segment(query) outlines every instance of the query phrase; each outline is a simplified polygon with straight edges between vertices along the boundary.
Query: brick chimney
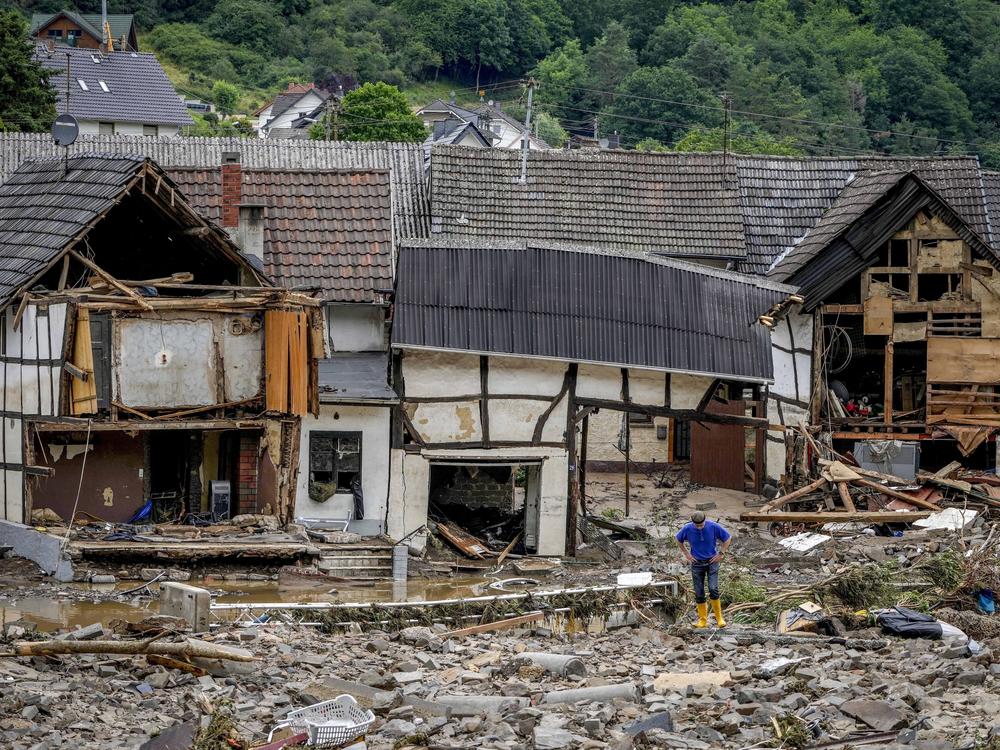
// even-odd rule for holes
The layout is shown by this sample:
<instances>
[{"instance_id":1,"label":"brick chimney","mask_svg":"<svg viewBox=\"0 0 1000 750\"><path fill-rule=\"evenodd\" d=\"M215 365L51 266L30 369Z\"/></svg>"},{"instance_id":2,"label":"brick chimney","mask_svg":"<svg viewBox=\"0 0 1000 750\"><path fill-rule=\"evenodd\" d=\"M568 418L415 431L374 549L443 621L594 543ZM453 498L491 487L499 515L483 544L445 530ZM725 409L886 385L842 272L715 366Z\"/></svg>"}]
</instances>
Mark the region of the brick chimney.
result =
<instances>
[{"instance_id":1,"label":"brick chimney","mask_svg":"<svg viewBox=\"0 0 1000 750\"><path fill-rule=\"evenodd\" d=\"M236 152L223 152L222 157L221 173L222 189L222 227L228 229L239 227L239 207L242 200L242 174L240 154Z\"/></svg>"}]
</instances>

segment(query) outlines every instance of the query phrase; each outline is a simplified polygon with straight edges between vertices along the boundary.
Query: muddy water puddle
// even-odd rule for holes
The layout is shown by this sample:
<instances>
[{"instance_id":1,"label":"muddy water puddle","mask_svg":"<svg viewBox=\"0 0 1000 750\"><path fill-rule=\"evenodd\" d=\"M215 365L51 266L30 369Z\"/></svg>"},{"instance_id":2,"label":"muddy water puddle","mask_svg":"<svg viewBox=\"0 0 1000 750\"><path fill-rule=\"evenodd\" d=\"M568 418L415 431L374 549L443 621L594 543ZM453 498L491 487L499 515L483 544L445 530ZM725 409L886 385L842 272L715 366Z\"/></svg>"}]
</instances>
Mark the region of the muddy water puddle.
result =
<instances>
[{"instance_id":1,"label":"muddy water puddle","mask_svg":"<svg viewBox=\"0 0 1000 750\"><path fill-rule=\"evenodd\" d=\"M413 580L403 583L380 581L370 583L325 581L321 583L287 586L272 582L215 581L204 586L213 592L213 600L222 603L261 603L352 602L431 601L501 593L487 588L490 581L479 577L449 579ZM130 594L121 599L110 598L116 590L125 591L135 588L135 581L118 584L67 584L66 589L73 589L73 597L37 596L11 597L0 590L0 628L7 623L23 619L35 623L40 630L48 631L100 622L106 626L113 619L136 621L158 613L158 599ZM80 599L88 593L94 594L94 600ZM189 583L196 586L205 585L193 578ZM159 584L150 584L150 589L156 591Z\"/></svg>"}]
</instances>

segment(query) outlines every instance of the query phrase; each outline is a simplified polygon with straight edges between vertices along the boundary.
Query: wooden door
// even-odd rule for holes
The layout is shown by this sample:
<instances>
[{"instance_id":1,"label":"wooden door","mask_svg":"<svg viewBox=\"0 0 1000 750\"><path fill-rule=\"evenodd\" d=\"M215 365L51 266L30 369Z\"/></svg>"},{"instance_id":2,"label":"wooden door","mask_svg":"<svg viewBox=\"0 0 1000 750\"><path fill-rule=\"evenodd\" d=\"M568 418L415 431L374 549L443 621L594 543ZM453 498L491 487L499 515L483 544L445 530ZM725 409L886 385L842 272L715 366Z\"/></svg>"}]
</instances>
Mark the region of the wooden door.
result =
<instances>
[{"instance_id":1,"label":"wooden door","mask_svg":"<svg viewBox=\"0 0 1000 750\"><path fill-rule=\"evenodd\" d=\"M741 426L706 423L702 424L691 422L691 481L708 486L745 490L745 428ZM730 400L725 402L712 401L707 408L710 413L744 415L747 404L744 400Z\"/></svg>"}]
</instances>

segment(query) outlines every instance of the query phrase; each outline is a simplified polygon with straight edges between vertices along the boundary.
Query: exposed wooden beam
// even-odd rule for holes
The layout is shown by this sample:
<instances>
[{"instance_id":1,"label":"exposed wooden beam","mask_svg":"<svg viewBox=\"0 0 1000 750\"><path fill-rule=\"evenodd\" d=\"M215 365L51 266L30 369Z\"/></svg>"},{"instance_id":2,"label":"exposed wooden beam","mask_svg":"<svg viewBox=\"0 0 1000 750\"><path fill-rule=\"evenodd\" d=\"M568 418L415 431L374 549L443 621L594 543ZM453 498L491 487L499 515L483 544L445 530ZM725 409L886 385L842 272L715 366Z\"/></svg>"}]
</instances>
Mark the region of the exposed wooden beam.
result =
<instances>
[{"instance_id":1,"label":"exposed wooden beam","mask_svg":"<svg viewBox=\"0 0 1000 750\"><path fill-rule=\"evenodd\" d=\"M813 523L817 524L860 521L870 523L907 523L927 518L932 514L928 511L920 511L908 512L904 511L874 512L862 511L856 512L831 511L827 512L778 512L766 513L754 512L741 514L740 520L744 522L764 522Z\"/></svg>"},{"instance_id":2,"label":"exposed wooden beam","mask_svg":"<svg viewBox=\"0 0 1000 750\"><path fill-rule=\"evenodd\" d=\"M658 406L654 406L600 399L581 397L575 400L579 406L591 406L596 408L647 414L651 416L669 417L674 419L707 423L735 425L767 429L769 427L767 419L734 415L722 414L686 409L676 409Z\"/></svg>"},{"instance_id":3,"label":"exposed wooden beam","mask_svg":"<svg viewBox=\"0 0 1000 750\"><path fill-rule=\"evenodd\" d=\"M134 290L123 284L92 261L76 251L71 249L68 254L94 272L112 286L122 292L140 307L147 311L152 311L153 307L142 297L135 292Z\"/></svg>"}]
</instances>

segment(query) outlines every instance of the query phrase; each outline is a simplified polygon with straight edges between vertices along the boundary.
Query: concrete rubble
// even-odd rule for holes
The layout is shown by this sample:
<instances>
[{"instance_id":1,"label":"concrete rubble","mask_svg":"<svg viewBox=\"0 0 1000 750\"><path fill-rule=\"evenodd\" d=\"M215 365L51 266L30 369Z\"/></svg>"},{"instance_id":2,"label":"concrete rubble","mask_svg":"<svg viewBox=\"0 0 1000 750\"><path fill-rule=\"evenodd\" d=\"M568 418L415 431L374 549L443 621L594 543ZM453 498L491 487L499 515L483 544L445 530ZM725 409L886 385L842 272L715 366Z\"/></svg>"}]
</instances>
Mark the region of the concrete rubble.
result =
<instances>
[{"instance_id":1,"label":"concrete rubble","mask_svg":"<svg viewBox=\"0 0 1000 750\"><path fill-rule=\"evenodd\" d=\"M440 627L391 633L328 635L307 627L275 625L256 628L229 627L213 634L214 643L245 647L261 660L247 673L221 671L200 677L149 663L145 656L115 657L92 655L0 660L0 745L11 750L55 750L63 748L137 749L153 735L190 720L205 722L203 705L229 706L241 737L261 739L288 711L344 693L353 694L378 715L367 744L374 750L424 743L439 748L629 748L637 741L629 729L656 719L642 734L651 747L692 748L739 748L775 739L774 722L793 715L820 732L815 741L871 732L894 732L879 748L961 748L972 730L1000 736L1000 642L991 643L977 656L957 655L952 644L922 640L886 640L878 651L864 651L816 637L789 645L741 645L739 625L711 636L644 626L600 635L559 635L547 629L449 638ZM575 657L586 666L586 675L542 668L525 653ZM762 668L779 658L792 664L787 671Z\"/></svg>"}]
</instances>

